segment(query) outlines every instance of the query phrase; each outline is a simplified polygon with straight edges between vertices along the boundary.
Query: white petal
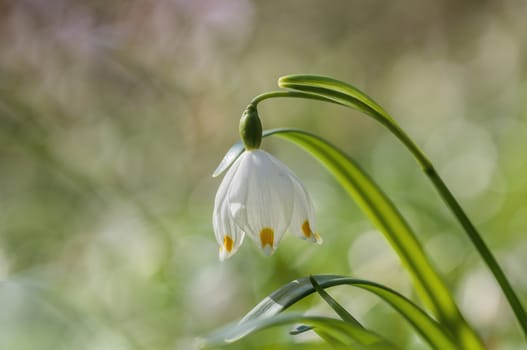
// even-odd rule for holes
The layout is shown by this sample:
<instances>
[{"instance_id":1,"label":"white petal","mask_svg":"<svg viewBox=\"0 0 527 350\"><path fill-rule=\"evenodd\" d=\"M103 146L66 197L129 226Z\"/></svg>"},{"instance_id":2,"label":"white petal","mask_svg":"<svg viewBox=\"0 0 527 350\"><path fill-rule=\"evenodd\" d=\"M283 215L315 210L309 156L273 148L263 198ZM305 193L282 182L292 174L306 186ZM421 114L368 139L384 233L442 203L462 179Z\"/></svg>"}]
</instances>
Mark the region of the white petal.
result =
<instances>
[{"instance_id":1,"label":"white petal","mask_svg":"<svg viewBox=\"0 0 527 350\"><path fill-rule=\"evenodd\" d=\"M241 160L245 154L244 152L234 163L227 172L222 181L219 187L215 197L214 210L214 215L218 214L221 203L225 200L234 175L236 174L241 162Z\"/></svg>"},{"instance_id":2,"label":"white petal","mask_svg":"<svg viewBox=\"0 0 527 350\"><path fill-rule=\"evenodd\" d=\"M294 180L294 207L289 230L294 235L300 238L309 240L313 242L321 244L323 239L315 232L315 226L314 207L308 193L303 185L295 175Z\"/></svg>"},{"instance_id":3,"label":"white petal","mask_svg":"<svg viewBox=\"0 0 527 350\"><path fill-rule=\"evenodd\" d=\"M230 186L239 166L239 162L237 160L229 170L222 181L216 195L213 216L213 226L216 239L220 247L219 257L222 261L234 254L243 242L244 234L235 224L230 214L227 199L226 201Z\"/></svg>"},{"instance_id":4,"label":"white petal","mask_svg":"<svg viewBox=\"0 0 527 350\"><path fill-rule=\"evenodd\" d=\"M225 260L235 254L242 243L245 235L235 223L230 215L228 202L224 201L221 207L219 216L214 216L213 223L217 240L220 246L219 253L219 257L221 261Z\"/></svg>"},{"instance_id":5,"label":"white petal","mask_svg":"<svg viewBox=\"0 0 527 350\"><path fill-rule=\"evenodd\" d=\"M260 150L253 150L244 154L229 190L228 198L231 214L236 224L244 231L263 249L266 254L272 254L289 225L293 207L293 187L290 170L284 165L267 153Z\"/></svg>"},{"instance_id":6,"label":"white petal","mask_svg":"<svg viewBox=\"0 0 527 350\"><path fill-rule=\"evenodd\" d=\"M229 170L223 179L219 187L215 197L214 207L213 214L213 227L217 242L221 245L223 244L224 235L226 234L227 227L225 227L226 222L229 218L225 216L224 209L224 204L226 203L226 199L229 187L236 172L239 166L239 162L235 162Z\"/></svg>"}]
</instances>

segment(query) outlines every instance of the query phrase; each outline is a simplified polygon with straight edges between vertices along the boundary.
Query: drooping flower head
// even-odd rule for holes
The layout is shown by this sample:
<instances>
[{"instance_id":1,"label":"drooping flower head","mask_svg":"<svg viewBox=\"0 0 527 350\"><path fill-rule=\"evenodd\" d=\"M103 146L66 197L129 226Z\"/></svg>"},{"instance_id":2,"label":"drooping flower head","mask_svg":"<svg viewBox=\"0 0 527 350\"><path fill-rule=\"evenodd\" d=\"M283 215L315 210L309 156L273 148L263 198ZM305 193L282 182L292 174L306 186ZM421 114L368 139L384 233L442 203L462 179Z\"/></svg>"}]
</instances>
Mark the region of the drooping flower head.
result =
<instances>
[{"instance_id":1,"label":"drooping flower head","mask_svg":"<svg viewBox=\"0 0 527 350\"><path fill-rule=\"evenodd\" d=\"M305 188L295 174L277 159L265 151L258 149L261 139L261 125L250 118L258 118L255 108L251 115L242 115L242 124L250 123L260 125L260 129L256 133L246 132L245 135L250 135L254 138L247 143L242 132L245 128L241 126L240 131L247 150L232 164L219 187L215 200L213 216L213 223L215 235L220 247L220 261L233 255L241 245L246 234L262 249L265 255L271 255L276 249L286 230L299 237L319 244L323 240L314 231L314 210L312 202Z\"/></svg>"}]
</instances>

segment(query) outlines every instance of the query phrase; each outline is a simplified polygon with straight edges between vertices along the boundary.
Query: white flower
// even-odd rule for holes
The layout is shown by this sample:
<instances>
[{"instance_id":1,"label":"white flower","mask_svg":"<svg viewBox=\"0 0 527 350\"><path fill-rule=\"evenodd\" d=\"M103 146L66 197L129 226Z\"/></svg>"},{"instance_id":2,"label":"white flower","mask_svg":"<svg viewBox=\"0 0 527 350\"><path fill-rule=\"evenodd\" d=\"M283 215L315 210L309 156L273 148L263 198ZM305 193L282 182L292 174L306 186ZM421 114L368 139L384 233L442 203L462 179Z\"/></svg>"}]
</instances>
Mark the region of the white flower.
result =
<instances>
[{"instance_id":1,"label":"white flower","mask_svg":"<svg viewBox=\"0 0 527 350\"><path fill-rule=\"evenodd\" d=\"M228 171L223 180L216 195L213 216L213 225L216 238L220 246L219 258L223 260L233 255L241 245L246 233L261 248L266 255L271 255L277 247L286 230L303 239L307 239L317 243L322 243L320 236L314 232L314 208L308 194L299 179L282 163L265 151L256 149L246 151L237 159Z\"/></svg>"}]
</instances>

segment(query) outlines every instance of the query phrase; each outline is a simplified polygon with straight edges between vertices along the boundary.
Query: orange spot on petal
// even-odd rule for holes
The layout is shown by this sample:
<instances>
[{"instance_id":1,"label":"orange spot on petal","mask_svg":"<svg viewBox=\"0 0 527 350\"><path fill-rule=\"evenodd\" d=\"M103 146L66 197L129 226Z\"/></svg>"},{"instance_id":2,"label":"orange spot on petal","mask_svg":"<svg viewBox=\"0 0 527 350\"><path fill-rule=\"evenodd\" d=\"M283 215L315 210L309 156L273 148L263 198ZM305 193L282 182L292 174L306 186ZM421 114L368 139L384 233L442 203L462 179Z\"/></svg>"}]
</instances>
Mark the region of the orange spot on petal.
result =
<instances>
[{"instance_id":1,"label":"orange spot on petal","mask_svg":"<svg viewBox=\"0 0 527 350\"><path fill-rule=\"evenodd\" d=\"M229 253L232 251L234 242L232 238L228 236L225 236L223 240L223 246L228 253Z\"/></svg>"},{"instance_id":2,"label":"orange spot on petal","mask_svg":"<svg viewBox=\"0 0 527 350\"><path fill-rule=\"evenodd\" d=\"M274 238L274 232L272 229L268 228L263 228L260 232L260 239L262 248L263 248L267 245L268 245L272 248L273 248Z\"/></svg>"},{"instance_id":3,"label":"orange spot on petal","mask_svg":"<svg viewBox=\"0 0 527 350\"><path fill-rule=\"evenodd\" d=\"M312 230L311 230L309 222L306 219L302 225L302 231L304 235L306 238L310 238L312 234Z\"/></svg>"}]
</instances>

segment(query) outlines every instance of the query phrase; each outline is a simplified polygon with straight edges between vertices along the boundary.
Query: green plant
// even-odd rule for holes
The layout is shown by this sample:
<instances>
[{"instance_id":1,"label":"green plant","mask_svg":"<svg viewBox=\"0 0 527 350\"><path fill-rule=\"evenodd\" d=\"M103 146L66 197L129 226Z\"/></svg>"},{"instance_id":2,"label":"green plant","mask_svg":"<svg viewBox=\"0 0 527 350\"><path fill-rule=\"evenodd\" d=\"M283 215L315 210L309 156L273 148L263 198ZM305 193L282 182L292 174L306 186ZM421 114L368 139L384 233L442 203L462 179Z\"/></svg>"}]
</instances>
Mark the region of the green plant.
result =
<instances>
[{"instance_id":1,"label":"green plant","mask_svg":"<svg viewBox=\"0 0 527 350\"><path fill-rule=\"evenodd\" d=\"M230 149L214 173L217 177L237 160L244 151L260 147L260 137L277 136L298 145L317 159L336 179L390 243L411 276L417 293L423 301L424 307L417 306L400 294L375 282L358 280L342 276L314 276L293 281L270 295L238 323L224 328L201 341L202 347L230 343L261 329L283 324L304 323L297 333L312 329L328 342L341 346L351 346L355 348L368 348L391 349L396 347L389 341L365 328L323 289L344 284L358 287L378 296L398 311L414 328L431 347L438 349L483 349L482 341L473 328L468 324L455 302L450 291L424 251L415 234L398 209L376 184L351 157L319 136L304 131L292 129L278 129L261 132L261 126L257 112L257 105L264 100L280 97L304 98L334 103L358 110L373 118L384 126L406 146L461 225L501 287L523 331L527 336L527 316L520 301L495 258L457 201L438 174L428 158L389 114L369 97L351 85L328 77L308 75L292 75L279 78L279 86L286 89L262 94L252 100L242 118L240 129L242 140ZM285 309L315 291L337 312L342 320L296 315L277 315ZM223 206L231 226L242 233L252 228L247 218L242 221L249 226L239 225L238 217L239 209ZM266 248L259 227L251 236L256 241L261 240L261 248ZM223 239L217 239L221 246ZM242 216L247 214L242 210Z\"/></svg>"}]
</instances>

